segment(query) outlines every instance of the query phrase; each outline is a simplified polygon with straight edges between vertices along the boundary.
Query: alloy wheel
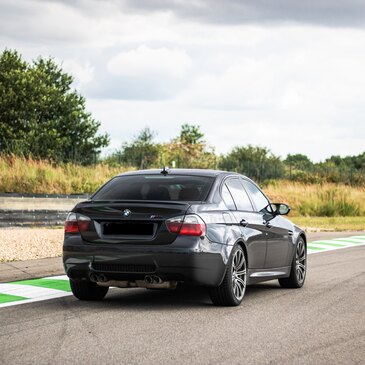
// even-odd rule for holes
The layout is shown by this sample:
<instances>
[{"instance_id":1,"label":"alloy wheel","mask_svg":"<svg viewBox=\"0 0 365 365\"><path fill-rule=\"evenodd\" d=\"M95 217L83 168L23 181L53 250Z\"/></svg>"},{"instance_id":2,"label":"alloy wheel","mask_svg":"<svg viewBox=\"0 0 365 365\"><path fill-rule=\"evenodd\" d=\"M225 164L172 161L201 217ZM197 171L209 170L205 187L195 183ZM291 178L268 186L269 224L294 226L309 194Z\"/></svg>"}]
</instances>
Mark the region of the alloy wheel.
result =
<instances>
[{"instance_id":1,"label":"alloy wheel","mask_svg":"<svg viewBox=\"0 0 365 365\"><path fill-rule=\"evenodd\" d=\"M306 273L306 255L305 244L303 240L300 240L297 245L296 254L296 273L298 282L301 283L304 281Z\"/></svg>"},{"instance_id":2,"label":"alloy wheel","mask_svg":"<svg viewBox=\"0 0 365 365\"><path fill-rule=\"evenodd\" d=\"M232 265L232 285L233 293L237 300L241 301L245 293L246 285L246 263L245 256L243 251L240 247L234 254Z\"/></svg>"}]
</instances>

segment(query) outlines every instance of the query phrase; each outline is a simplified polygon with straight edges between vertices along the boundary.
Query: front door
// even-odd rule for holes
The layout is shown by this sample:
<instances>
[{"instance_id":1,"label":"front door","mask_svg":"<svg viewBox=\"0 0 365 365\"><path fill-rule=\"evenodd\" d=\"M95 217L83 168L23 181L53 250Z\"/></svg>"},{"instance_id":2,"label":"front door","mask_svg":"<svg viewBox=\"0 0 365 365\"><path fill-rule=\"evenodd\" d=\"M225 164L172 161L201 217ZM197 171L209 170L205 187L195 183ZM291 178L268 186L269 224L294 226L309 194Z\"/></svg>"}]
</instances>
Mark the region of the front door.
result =
<instances>
[{"instance_id":1,"label":"front door","mask_svg":"<svg viewBox=\"0 0 365 365\"><path fill-rule=\"evenodd\" d=\"M288 266L290 265L288 256L290 251L291 242L291 238L289 235L289 230L284 228L283 227L282 217L278 216L266 223L272 227L268 230L267 243L267 253L265 263L265 268L276 268Z\"/></svg>"},{"instance_id":2,"label":"front door","mask_svg":"<svg viewBox=\"0 0 365 365\"><path fill-rule=\"evenodd\" d=\"M267 245L266 258L264 268L276 268L288 266L288 257L290 245L290 239L288 229L281 228L286 225L282 223L283 217L277 216L271 220L265 222L263 217L266 212L266 208L270 203L268 199L259 188L250 181L243 179L243 183L251 198L254 204L255 211L259 214L266 228Z\"/></svg>"}]
</instances>

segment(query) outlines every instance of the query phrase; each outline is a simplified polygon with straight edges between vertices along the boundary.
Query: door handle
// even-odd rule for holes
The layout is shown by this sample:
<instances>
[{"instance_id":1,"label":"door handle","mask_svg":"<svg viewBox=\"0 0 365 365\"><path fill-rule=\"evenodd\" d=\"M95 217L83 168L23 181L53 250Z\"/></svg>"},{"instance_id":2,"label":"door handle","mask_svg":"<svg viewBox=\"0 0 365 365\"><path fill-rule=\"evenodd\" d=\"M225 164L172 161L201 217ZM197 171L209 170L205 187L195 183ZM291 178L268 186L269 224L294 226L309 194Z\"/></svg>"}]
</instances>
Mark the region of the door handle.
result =
<instances>
[{"instance_id":1,"label":"door handle","mask_svg":"<svg viewBox=\"0 0 365 365\"><path fill-rule=\"evenodd\" d=\"M247 227L249 223L244 219L243 218L240 222L240 225L244 227Z\"/></svg>"},{"instance_id":2,"label":"door handle","mask_svg":"<svg viewBox=\"0 0 365 365\"><path fill-rule=\"evenodd\" d=\"M263 223L267 228L271 228L272 226L270 222L268 221L264 221Z\"/></svg>"}]
</instances>

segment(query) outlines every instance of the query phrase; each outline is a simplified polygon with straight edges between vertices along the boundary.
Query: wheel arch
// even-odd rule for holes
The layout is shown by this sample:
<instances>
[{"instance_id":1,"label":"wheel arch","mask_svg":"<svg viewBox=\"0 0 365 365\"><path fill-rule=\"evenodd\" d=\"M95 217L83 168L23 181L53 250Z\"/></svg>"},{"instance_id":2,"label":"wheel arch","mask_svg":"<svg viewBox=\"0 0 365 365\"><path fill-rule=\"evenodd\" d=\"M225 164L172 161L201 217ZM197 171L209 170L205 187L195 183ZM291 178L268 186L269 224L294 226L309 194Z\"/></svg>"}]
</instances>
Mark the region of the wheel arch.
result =
<instances>
[{"instance_id":1,"label":"wheel arch","mask_svg":"<svg viewBox=\"0 0 365 365\"><path fill-rule=\"evenodd\" d=\"M298 238L302 238L304 242L306 247L307 247L307 238L304 232L301 232L298 236Z\"/></svg>"},{"instance_id":2,"label":"wheel arch","mask_svg":"<svg viewBox=\"0 0 365 365\"><path fill-rule=\"evenodd\" d=\"M297 244L300 238L302 238L304 242L305 245L305 249L307 249L307 238L304 232L305 231L300 231L295 241L294 248L291 258L291 262L290 260L291 263L296 254L297 246Z\"/></svg>"},{"instance_id":3,"label":"wheel arch","mask_svg":"<svg viewBox=\"0 0 365 365\"><path fill-rule=\"evenodd\" d=\"M249 261L247 248L245 242L242 240L238 240L236 243L236 245L242 246L240 247L243 249L245 256L246 262L246 266L248 269L249 265Z\"/></svg>"},{"instance_id":4,"label":"wheel arch","mask_svg":"<svg viewBox=\"0 0 365 365\"><path fill-rule=\"evenodd\" d=\"M224 271L224 273L222 279L222 281L227 269L228 263L232 256L233 246L234 248L237 244L238 245L243 249L246 261L246 267L249 268L248 263L249 265L248 253L247 248L244 241L242 239L238 239L233 245L227 246L230 247L229 254L227 257L226 267Z\"/></svg>"}]
</instances>

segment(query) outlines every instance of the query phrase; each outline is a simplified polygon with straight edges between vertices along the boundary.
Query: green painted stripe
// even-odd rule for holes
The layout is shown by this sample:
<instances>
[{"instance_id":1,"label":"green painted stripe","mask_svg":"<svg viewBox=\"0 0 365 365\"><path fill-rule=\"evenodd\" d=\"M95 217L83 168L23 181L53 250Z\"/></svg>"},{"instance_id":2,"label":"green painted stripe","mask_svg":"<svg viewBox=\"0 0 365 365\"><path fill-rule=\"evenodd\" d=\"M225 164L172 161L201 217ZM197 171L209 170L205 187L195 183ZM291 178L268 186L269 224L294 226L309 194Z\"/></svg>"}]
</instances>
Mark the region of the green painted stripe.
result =
<instances>
[{"instance_id":1,"label":"green painted stripe","mask_svg":"<svg viewBox=\"0 0 365 365\"><path fill-rule=\"evenodd\" d=\"M68 292L72 292L71 291L70 285L68 280L47 279L33 279L29 280L26 280L14 282L11 283L13 284L28 285L46 288L59 290Z\"/></svg>"},{"instance_id":2,"label":"green painted stripe","mask_svg":"<svg viewBox=\"0 0 365 365\"><path fill-rule=\"evenodd\" d=\"M0 293L0 304L11 302L13 302L27 299L27 298L19 296L7 294L4 294Z\"/></svg>"},{"instance_id":3,"label":"green painted stripe","mask_svg":"<svg viewBox=\"0 0 365 365\"><path fill-rule=\"evenodd\" d=\"M318 250L318 251L322 250L326 250L326 248L311 246L309 243L307 248L311 250Z\"/></svg>"},{"instance_id":4,"label":"green painted stripe","mask_svg":"<svg viewBox=\"0 0 365 365\"><path fill-rule=\"evenodd\" d=\"M346 242L346 243L357 244L363 244L365 243L357 240L353 240L344 238L343 239L339 238L341 239L335 239L335 241Z\"/></svg>"},{"instance_id":5,"label":"green painted stripe","mask_svg":"<svg viewBox=\"0 0 365 365\"><path fill-rule=\"evenodd\" d=\"M319 241L315 241L317 242L313 242L313 244L317 244L317 243L325 246L325 245L329 246L338 247L346 247L346 245L339 243L331 243Z\"/></svg>"}]
</instances>

